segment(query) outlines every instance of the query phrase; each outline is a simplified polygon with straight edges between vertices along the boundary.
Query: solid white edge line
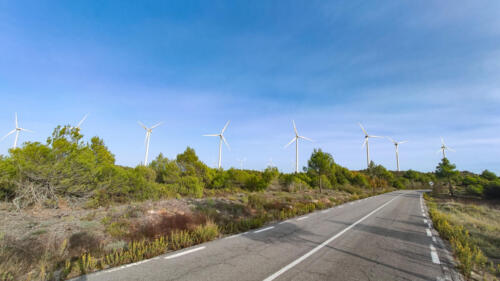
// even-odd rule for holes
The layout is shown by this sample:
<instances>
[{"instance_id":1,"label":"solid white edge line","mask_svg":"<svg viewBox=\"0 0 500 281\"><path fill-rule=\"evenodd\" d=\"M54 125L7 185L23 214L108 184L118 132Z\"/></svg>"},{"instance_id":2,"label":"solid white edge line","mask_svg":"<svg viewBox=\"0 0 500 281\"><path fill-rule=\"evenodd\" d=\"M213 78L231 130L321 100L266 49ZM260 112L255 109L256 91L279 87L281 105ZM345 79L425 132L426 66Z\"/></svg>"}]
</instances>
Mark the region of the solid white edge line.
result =
<instances>
[{"instance_id":1,"label":"solid white edge line","mask_svg":"<svg viewBox=\"0 0 500 281\"><path fill-rule=\"evenodd\" d=\"M320 212L322 213L326 213L330 211L329 209L328 210L324 210Z\"/></svg>"},{"instance_id":2,"label":"solid white edge line","mask_svg":"<svg viewBox=\"0 0 500 281\"><path fill-rule=\"evenodd\" d=\"M272 227L269 227L255 231L254 232L254 233L258 233L269 230L274 228L274 226L270 226Z\"/></svg>"},{"instance_id":3,"label":"solid white edge line","mask_svg":"<svg viewBox=\"0 0 500 281\"><path fill-rule=\"evenodd\" d=\"M304 216L306 217L301 217L296 220L298 221L303 220L308 218L310 216Z\"/></svg>"},{"instance_id":4,"label":"solid white edge line","mask_svg":"<svg viewBox=\"0 0 500 281\"><path fill-rule=\"evenodd\" d=\"M185 255L191 253L201 250L205 249L205 246L201 246L203 247L200 247L189 250L179 253L165 257L164 259L170 259Z\"/></svg>"},{"instance_id":5,"label":"solid white edge line","mask_svg":"<svg viewBox=\"0 0 500 281\"><path fill-rule=\"evenodd\" d=\"M437 241L435 237L433 235L432 239L434 243L437 243Z\"/></svg>"},{"instance_id":6,"label":"solid white edge line","mask_svg":"<svg viewBox=\"0 0 500 281\"><path fill-rule=\"evenodd\" d=\"M430 230L428 229L426 229L427 236L432 237L432 234Z\"/></svg>"},{"instance_id":7,"label":"solid white edge line","mask_svg":"<svg viewBox=\"0 0 500 281\"><path fill-rule=\"evenodd\" d=\"M399 195L382 205L377 208L362 218L355 222L324 242L317 246L313 249L281 269L262 281L270 281L275 279L304 260L318 251L326 245L333 241L349 230L369 217L387 205L400 196Z\"/></svg>"}]
</instances>

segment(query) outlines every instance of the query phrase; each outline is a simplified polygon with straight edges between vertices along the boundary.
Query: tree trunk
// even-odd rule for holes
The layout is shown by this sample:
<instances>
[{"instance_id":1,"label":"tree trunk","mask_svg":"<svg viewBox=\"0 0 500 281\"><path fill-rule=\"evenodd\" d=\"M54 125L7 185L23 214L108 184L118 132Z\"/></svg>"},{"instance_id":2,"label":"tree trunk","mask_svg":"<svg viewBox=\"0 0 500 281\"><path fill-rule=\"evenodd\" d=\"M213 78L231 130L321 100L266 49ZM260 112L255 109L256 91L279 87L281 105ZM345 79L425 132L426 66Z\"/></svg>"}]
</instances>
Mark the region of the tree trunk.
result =
<instances>
[{"instance_id":1,"label":"tree trunk","mask_svg":"<svg viewBox=\"0 0 500 281\"><path fill-rule=\"evenodd\" d=\"M452 184L450 180L449 183L449 192L451 197L454 197L454 189Z\"/></svg>"},{"instance_id":2,"label":"tree trunk","mask_svg":"<svg viewBox=\"0 0 500 281\"><path fill-rule=\"evenodd\" d=\"M321 176L320 174L319 181L320 193L322 193L322 181Z\"/></svg>"}]
</instances>

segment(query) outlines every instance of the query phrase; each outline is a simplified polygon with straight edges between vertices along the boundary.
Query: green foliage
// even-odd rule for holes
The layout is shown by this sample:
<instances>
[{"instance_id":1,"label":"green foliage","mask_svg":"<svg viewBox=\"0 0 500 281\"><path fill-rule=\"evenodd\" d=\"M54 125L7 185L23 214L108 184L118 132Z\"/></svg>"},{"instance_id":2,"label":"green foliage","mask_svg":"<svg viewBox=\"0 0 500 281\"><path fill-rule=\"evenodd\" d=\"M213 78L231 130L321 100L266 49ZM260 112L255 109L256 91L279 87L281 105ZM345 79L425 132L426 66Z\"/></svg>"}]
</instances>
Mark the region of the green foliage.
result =
<instances>
[{"instance_id":1,"label":"green foliage","mask_svg":"<svg viewBox=\"0 0 500 281\"><path fill-rule=\"evenodd\" d=\"M481 177L489 181L492 181L497 179L497 178L496 174L488 170L484 170L481 174Z\"/></svg>"},{"instance_id":2,"label":"green foliage","mask_svg":"<svg viewBox=\"0 0 500 281\"><path fill-rule=\"evenodd\" d=\"M177 191L178 193L186 196L190 196L198 198L201 198L203 195L203 191L204 189L203 184L199 178L195 176L185 176L181 177L176 185L178 187Z\"/></svg>"},{"instance_id":3,"label":"green foliage","mask_svg":"<svg viewBox=\"0 0 500 281\"><path fill-rule=\"evenodd\" d=\"M367 174L372 177L382 179L388 182L393 182L394 178L394 175L381 165L376 165L372 160L367 170Z\"/></svg>"},{"instance_id":4,"label":"green foliage","mask_svg":"<svg viewBox=\"0 0 500 281\"><path fill-rule=\"evenodd\" d=\"M499 199L500 197L500 180L498 179L495 180L490 182L485 186L484 193L485 197L492 199Z\"/></svg>"},{"instance_id":5,"label":"green foliage","mask_svg":"<svg viewBox=\"0 0 500 281\"><path fill-rule=\"evenodd\" d=\"M466 186L466 192L471 195L478 196L482 196L483 194L484 188L482 185L478 184L471 184Z\"/></svg>"},{"instance_id":6,"label":"green foliage","mask_svg":"<svg viewBox=\"0 0 500 281\"><path fill-rule=\"evenodd\" d=\"M451 180L455 178L459 175L459 173L456 169L456 165L452 164L447 158L443 158L442 160L436 168L436 169L435 173L438 178L444 178L448 180Z\"/></svg>"},{"instance_id":7,"label":"green foliage","mask_svg":"<svg viewBox=\"0 0 500 281\"><path fill-rule=\"evenodd\" d=\"M333 158L331 154L323 152L321 149L314 149L313 153L308 161L308 165L305 169L308 175L311 179L310 184L321 189L324 187L331 188L331 184L330 179L336 182L335 173L335 163Z\"/></svg>"},{"instance_id":8,"label":"green foliage","mask_svg":"<svg viewBox=\"0 0 500 281\"><path fill-rule=\"evenodd\" d=\"M149 165L156 173L156 182L164 184L170 184L175 183L179 180L181 171L175 160L169 160L168 158L164 157L162 153L160 153L155 160L152 161Z\"/></svg>"}]
</instances>

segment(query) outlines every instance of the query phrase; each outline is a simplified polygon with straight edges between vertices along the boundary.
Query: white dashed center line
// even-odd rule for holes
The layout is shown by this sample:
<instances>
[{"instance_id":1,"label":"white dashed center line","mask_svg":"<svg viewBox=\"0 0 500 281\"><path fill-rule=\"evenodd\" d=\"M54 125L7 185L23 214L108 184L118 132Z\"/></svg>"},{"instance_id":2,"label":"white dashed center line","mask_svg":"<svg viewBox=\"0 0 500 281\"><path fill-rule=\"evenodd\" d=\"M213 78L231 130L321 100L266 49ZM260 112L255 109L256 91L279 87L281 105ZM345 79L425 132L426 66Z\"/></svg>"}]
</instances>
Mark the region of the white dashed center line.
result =
<instances>
[{"instance_id":1,"label":"white dashed center line","mask_svg":"<svg viewBox=\"0 0 500 281\"><path fill-rule=\"evenodd\" d=\"M270 226L272 227L269 227L255 231L254 232L254 233L258 233L269 230L274 228L274 226Z\"/></svg>"},{"instance_id":2,"label":"white dashed center line","mask_svg":"<svg viewBox=\"0 0 500 281\"><path fill-rule=\"evenodd\" d=\"M189 250L176 254L165 257L165 259L170 259L175 258L188 254L205 249L205 246L201 246L203 247L200 247Z\"/></svg>"},{"instance_id":3,"label":"white dashed center line","mask_svg":"<svg viewBox=\"0 0 500 281\"><path fill-rule=\"evenodd\" d=\"M360 223L378 211L386 206L400 196L397 196L392 199L377 208L357 221L345 228L341 231L335 235L325 241L310 251L305 254L284 267L270 276L263 280L265 281L271 281L275 279L301 262L318 251L322 248L336 239L342 235L346 232Z\"/></svg>"}]
</instances>

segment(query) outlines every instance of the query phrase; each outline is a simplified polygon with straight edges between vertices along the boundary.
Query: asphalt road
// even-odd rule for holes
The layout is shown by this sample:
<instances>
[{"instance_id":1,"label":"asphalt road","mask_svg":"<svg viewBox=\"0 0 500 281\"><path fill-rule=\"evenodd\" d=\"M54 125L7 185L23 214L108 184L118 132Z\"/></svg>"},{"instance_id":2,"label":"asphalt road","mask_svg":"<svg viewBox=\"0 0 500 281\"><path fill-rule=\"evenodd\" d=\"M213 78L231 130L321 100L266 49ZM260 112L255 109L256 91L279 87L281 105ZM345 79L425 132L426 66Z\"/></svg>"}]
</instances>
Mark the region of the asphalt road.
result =
<instances>
[{"instance_id":1,"label":"asphalt road","mask_svg":"<svg viewBox=\"0 0 500 281\"><path fill-rule=\"evenodd\" d=\"M75 280L271 280L456 280L461 278L455 273L448 253L432 228L421 198L422 191L399 191L349 203L282 222L245 233L228 237L157 257L149 260L119 267L79 277Z\"/></svg>"}]
</instances>

